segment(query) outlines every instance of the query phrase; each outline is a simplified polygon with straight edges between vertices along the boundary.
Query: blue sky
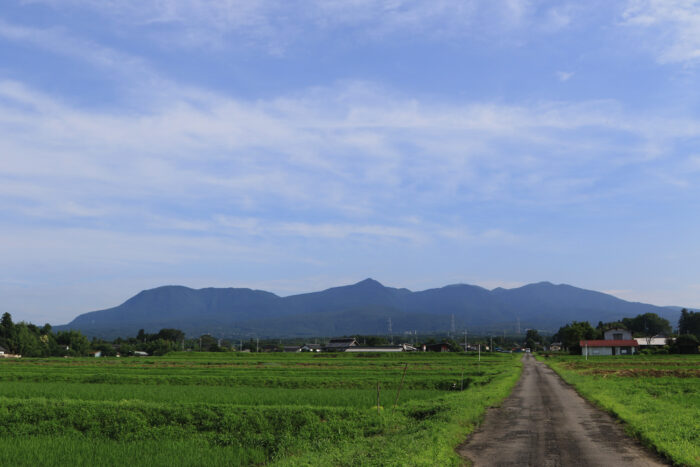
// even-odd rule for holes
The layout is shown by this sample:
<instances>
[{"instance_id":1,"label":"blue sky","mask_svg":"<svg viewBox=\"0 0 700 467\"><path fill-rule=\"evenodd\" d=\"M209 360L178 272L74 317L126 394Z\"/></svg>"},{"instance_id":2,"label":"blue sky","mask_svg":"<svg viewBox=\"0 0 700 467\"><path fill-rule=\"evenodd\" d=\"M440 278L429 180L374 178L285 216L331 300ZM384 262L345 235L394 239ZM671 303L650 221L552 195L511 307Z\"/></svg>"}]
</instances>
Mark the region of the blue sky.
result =
<instances>
[{"instance_id":1,"label":"blue sky","mask_svg":"<svg viewBox=\"0 0 700 467\"><path fill-rule=\"evenodd\" d=\"M17 320L62 324L82 312L114 306L143 289L164 285L255 287L286 295L374 278L385 284L418 290L457 282L510 287L543 280L609 292L626 299L664 305L700 307L700 2L687 0L574 1L492 0L203 1L199 0L5 0L0 8L0 294L3 308Z\"/></svg>"}]
</instances>

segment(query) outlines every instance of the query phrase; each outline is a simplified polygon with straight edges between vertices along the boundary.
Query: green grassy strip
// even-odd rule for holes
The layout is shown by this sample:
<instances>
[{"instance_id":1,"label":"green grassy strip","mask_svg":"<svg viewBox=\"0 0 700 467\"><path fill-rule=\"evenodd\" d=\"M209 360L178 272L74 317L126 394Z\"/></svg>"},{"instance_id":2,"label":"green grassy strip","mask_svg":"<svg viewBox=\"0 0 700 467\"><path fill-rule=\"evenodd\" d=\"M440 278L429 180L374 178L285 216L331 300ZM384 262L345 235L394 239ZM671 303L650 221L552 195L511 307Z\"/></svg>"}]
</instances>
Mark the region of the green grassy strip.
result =
<instances>
[{"instance_id":1,"label":"green grassy strip","mask_svg":"<svg viewBox=\"0 0 700 467\"><path fill-rule=\"evenodd\" d=\"M386 428L380 435L339 443L335 449L324 452L314 451L283 458L273 465L280 466L308 466L323 465L346 466L354 465L373 466L459 466L465 461L456 454L455 449L481 422L487 408L498 404L509 395L520 377L522 367L519 359L513 359L507 369L494 378L488 386L477 386L465 391L444 396L432 401L415 401L406 405L392 417L389 409L383 412Z\"/></svg>"},{"instance_id":2,"label":"green grassy strip","mask_svg":"<svg viewBox=\"0 0 700 467\"><path fill-rule=\"evenodd\" d=\"M585 363L581 361L581 357L562 357L558 358L539 359L545 362L584 397L625 422L627 431L647 446L653 449L677 465L700 466L700 378L637 377L606 375L597 375L593 372L598 366L604 368L613 364L618 366L626 364L620 357L596 357ZM655 364L654 360L647 357L646 366L653 369ZM635 357L626 357L629 363L640 363ZM683 364L688 363L688 359L681 359ZM670 361L667 357L661 361Z\"/></svg>"}]
</instances>

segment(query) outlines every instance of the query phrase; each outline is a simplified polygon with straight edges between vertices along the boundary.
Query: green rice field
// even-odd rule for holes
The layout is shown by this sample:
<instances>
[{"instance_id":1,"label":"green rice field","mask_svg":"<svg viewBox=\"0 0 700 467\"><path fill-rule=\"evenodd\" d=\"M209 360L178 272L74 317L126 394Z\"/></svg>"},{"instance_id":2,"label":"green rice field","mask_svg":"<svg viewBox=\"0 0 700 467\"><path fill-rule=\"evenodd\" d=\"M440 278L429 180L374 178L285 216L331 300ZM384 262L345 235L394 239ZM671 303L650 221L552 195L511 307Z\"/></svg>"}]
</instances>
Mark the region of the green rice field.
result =
<instances>
[{"instance_id":1,"label":"green rice field","mask_svg":"<svg viewBox=\"0 0 700 467\"><path fill-rule=\"evenodd\" d=\"M625 422L629 433L677 465L700 466L700 355L636 355L611 357L590 357L587 361L581 356L538 357L557 372L565 381L574 386L581 395Z\"/></svg>"},{"instance_id":2,"label":"green rice field","mask_svg":"<svg viewBox=\"0 0 700 467\"><path fill-rule=\"evenodd\" d=\"M462 462L453 450L478 423L487 407L499 403L510 391L520 375L520 357L514 354L483 355L479 364L475 355L422 353L378 354L319 353L315 354L196 353L186 352L161 357L135 358L69 358L0 360L0 465L164 465L458 465Z\"/></svg>"}]
</instances>

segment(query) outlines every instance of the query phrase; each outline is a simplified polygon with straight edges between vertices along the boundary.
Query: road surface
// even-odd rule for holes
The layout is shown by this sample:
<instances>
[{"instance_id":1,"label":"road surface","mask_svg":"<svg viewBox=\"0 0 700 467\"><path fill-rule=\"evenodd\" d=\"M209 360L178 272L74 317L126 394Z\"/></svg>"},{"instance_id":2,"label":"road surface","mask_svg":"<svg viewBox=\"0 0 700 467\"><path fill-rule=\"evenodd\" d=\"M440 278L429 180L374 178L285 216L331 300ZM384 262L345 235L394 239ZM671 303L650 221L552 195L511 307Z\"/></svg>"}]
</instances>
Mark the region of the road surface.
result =
<instances>
[{"instance_id":1,"label":"road surface","mask_svg":"<svg viewBox=\"0 0 700 467\"><path fill-rule=\"evenodd\" d=\"M474 467L487 466L594 466L634 467L667 465L647 452L625 434L620 423L615 421L610 415L594 407L582 398L545 364L538 362L529 354L525 354L523 362L523 373L513 392L504 402L500 408L489 409L482 425L458 450L458 454L473 462Z\"/></svg>"}]
</instances>

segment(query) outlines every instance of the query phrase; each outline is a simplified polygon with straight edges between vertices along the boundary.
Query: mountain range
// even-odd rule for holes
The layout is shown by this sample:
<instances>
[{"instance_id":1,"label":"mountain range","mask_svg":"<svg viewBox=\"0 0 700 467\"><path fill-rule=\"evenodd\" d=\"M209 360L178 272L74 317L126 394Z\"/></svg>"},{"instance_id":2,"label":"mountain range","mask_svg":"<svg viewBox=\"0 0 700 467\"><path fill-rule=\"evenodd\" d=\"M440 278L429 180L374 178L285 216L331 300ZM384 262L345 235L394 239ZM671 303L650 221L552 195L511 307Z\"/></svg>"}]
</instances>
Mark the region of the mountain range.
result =
<instances>
[{"instance_id":1,"label":"mountain range","mask_svg":"<svg viewBox=\"0 0 700 467\"><path fill-rule=\"evenodd\" d=\"M498 288L491 290L472 285L460 284L414 292L404 288L387 287L372 278L354 284L331 288L323 291L282 297L269 292L244 288L213 288L193 289L181 286L165 286L143 291L116 307L82 314L66 325L56 326L56 330L76 329L88 335L108 339L133 336L142 328L147 332L156 332L163 328L178 328L191 337L207 333L217 337L281 337L334 336L354 334L388 334L389 321L394 335L416 330L419 334L446 332L454 328L460 334L464 328L471 333L511 333L528 328L554 332L561 326L573 321L588 321L595 326L598 321L609 322L650 312L666 318L675 326L679 315L678 309L622 300L611 295L566 285L542 282L511 289Z\"/></svg>"}]
</instances>

